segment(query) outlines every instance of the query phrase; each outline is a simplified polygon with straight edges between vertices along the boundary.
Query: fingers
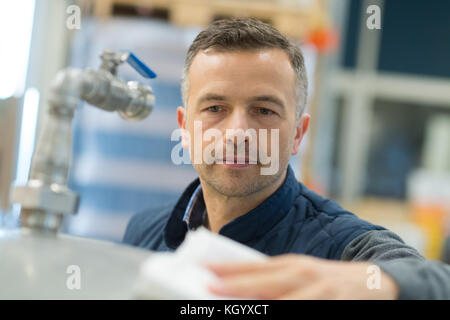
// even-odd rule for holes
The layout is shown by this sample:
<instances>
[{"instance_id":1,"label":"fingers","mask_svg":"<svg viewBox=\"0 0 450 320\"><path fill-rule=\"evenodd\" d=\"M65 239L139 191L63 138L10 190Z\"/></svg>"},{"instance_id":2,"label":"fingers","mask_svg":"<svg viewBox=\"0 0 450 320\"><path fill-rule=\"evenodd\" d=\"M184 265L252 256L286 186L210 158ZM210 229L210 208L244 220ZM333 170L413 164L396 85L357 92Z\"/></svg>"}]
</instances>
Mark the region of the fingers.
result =
<instances>
[{"instance_id":1,"label":"fingers","mask_svg":"<svg viewBox=\"0 0 450 320\"><path fill-rule=\"evenodd\" d=\"M219 295L232 296L244 298L274 299L297 289L314 280L318 269L313 258L300 255L284 255L276 257L270 258L263 262L211 264L205 266L217 275L221 281L215 284L210 286L210 290L214 293Z\"/></svg>"},{"instance_id":2,"label":"fingers","mask_svg":"<svg viewBox=\"0 0 450 320\"><path fill-rule=\"evenodd\" d=\"M308 257L299 255L286 254L270 258L265 261L261 262L241 263L231 263L211 264L207 264L206 267L220 277L231 275L235 275L247 273L252 273L262 271L273 271L277 269L285 268L289 265L298 265L299 268L304 264L310 264L313 258Z\"/></svg>"},{"instance_id":3,"label":"fingers","mask_svg":"<svg viewBox=\"0 0 450 320\"><path fill-rule=\"evenodd\" d=\"M308 286L297 289L289 292L279 297L280 300L323 300L336 299L337 297L336 292L334 292L333 288L326 283L322 282L315 282Z\"/></svg>"},{"instance_id":4,"label":"fingers","mask_svg":"<svg viewBox=\"0 0 450 320\"><path fill-rule=\"evenodd\" d=\"M262 271L252 274L243 274L225 277L223 277L221 282L210 286L210 290L214 293L220 295L231 296L254 299L274 299L282 295L286 294L290 291L300 286L300 279L294 278L292 272L283 269L281 272L266 272Z\"/></svg>"},{"instance_id":5,"label":"fingers","mask_svg":"<svg viewBox=\"0 0 450 320\"><path fill-rule=\"evenodd\" d=\"M207 268L218 276L223 277L231 275L236 275L248 273L252 273L264 271L273 271L282 267L283 265L280 263L274 263L270 261L264 261L266 262L244 263L236 263L214 264L210 264L206 265Z\"/></svg>"}]
</instances>

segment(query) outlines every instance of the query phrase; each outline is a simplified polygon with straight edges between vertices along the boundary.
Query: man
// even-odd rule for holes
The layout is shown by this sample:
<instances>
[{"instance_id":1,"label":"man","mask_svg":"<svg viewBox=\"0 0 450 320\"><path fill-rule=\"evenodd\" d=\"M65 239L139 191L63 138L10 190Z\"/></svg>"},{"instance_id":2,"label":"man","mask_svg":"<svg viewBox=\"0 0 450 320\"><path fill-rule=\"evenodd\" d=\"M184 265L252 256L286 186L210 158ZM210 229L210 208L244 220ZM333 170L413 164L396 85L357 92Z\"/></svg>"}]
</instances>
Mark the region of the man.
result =
<instances>
[{"instance_id":1,"label":"man","mask_svg":"<svg viewBox=\"0 0 450 320\"><path fill-rule=\"evenodd\" d=\"M438 262L427 261L414 249L408 246L394 233L359 219L332 201L322 198L297 181L289 165L290 156L297 153L302 139L307 131L310 117L304 111L307 93L307 82L302 53L299 48L270 26L252 18L215 21L196 37L187 54L182 82L183 106L177 109L178 126L183 130L182 143L184 148L188 148L199 178L188 186L175 205L141 213L131 219L124 237L124 243L159 251L174 250L184 241L186 233L201 226L274 257L264 263L220 265L209 266L223 281L220 287L211 287L212 291L219 294L252 298L322 299L333 298L343 299L445 298L450 298L450 267ZM194 137L214 129L216 133L214 143L209 145ZM254 136L247 134L251 130L264 135ZM251 153L256 141L259 153ZM229 134L229 129L239 133L234 136Z\"/></svg>"}]
</instances>

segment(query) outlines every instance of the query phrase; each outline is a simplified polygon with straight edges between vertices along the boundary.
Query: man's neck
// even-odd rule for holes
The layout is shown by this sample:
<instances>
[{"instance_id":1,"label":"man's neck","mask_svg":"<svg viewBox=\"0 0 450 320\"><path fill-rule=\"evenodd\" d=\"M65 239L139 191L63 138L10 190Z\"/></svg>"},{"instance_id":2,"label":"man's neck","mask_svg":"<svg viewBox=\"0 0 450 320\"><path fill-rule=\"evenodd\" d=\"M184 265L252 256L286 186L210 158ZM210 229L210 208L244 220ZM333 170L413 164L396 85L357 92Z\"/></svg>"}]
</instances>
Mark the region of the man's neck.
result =
<instances>
[{"instance_id":1,"label":"man's neck","mask_svg":"<svg viewBox=\"0 0 450 320\"><path fill-rule=\"evenodd\" d=\"M205 222L205 226L214 233L218 233L224 225L245 214L255 208L273 194L283 183L286 177L286 171L276 182L266 188L248 196L240 197L229 197L219 193L209 185L200 179L202 186L202 190L207 212L207 218Z\"/></svg>"}]
</instances>

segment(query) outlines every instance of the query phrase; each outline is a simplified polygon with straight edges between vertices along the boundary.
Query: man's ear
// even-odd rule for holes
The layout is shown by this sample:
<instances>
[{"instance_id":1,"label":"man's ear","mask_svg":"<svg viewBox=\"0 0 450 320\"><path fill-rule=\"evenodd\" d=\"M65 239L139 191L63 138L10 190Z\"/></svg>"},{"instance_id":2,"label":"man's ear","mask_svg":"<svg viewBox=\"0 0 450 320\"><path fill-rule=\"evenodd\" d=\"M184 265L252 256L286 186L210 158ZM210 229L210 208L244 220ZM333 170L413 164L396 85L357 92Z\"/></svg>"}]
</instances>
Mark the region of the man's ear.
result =
<instances>
[{"instance_id":1,"label":"man's ear","mask_svg":"<svg viewBox=\"0 0 450 320\"><path fill-rule=\"evenodd\" d=\"M297 120L297 124L296 124L294 141L293 146L291 153L291 155L293 155L297 154L300 148L300 144L309 127L310 115L305 113L301 115L300 119Z\"/></svg>"},{"instance_id":2,"label":"man's ear","mask_svg":"<svg viewBox=\"0 0 450 320\"><path fill-rule=\"evenodd\" d=\"M189 134L186 129L186 111L184 107L180 106L177 109L177 121L179 126L182 131L182 147L185 148L189 148L189 143L188 134Z\"/></svg>"}]
</instances>

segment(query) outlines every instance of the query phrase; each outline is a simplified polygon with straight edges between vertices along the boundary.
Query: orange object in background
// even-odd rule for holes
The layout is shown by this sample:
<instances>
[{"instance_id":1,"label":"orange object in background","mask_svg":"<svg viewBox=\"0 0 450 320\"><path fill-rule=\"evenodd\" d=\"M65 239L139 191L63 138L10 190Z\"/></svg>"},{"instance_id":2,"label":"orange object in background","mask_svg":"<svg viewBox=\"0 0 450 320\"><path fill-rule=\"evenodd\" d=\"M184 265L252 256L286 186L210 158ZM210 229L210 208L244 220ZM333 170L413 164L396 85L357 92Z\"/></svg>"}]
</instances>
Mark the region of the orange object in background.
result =
<instances>
[{"instance_id":1,"label":"orange object in background","mask_svg":"<svg viewBox=\"0 0 450 320\"><path fill-rule=\"evenodd\" d=\"M408 185L408 195L411 211L411 218L423 231L426 236L426 244L425 257L431 259L441 260L444 254L443 250L446 237L450 235L450 174L445 172L425 169L421 169L410 174Z\"/></svg>"},{"instance_id":2,"label":"orange object in background","mask_svg":"<svg viewBox=\"0 0 450 320\"><path fill-rule=\"evenodd\" d=\"M339 34L337 30L326 28L321 28L314 31L310 33L306 39L307 42L315 46L319 52L323 52L327 53L336 51L339 43Z\"/></svg>"},{"instance_id":3,"label":"orange object in background","mask_svg":"<svg viewBox=\"0 0 450 320\"><path fill-rule=\"evenodd\" d=\"M448 219L446 207L444 205L434 204L414 203L411 205L412 221L415 223L422 229L426 237L426 241L427 241L424 254L426 258L430 259L441 260L444 246L444 242L447 232L446 228Z\"/></svg>"}]
</instances>

